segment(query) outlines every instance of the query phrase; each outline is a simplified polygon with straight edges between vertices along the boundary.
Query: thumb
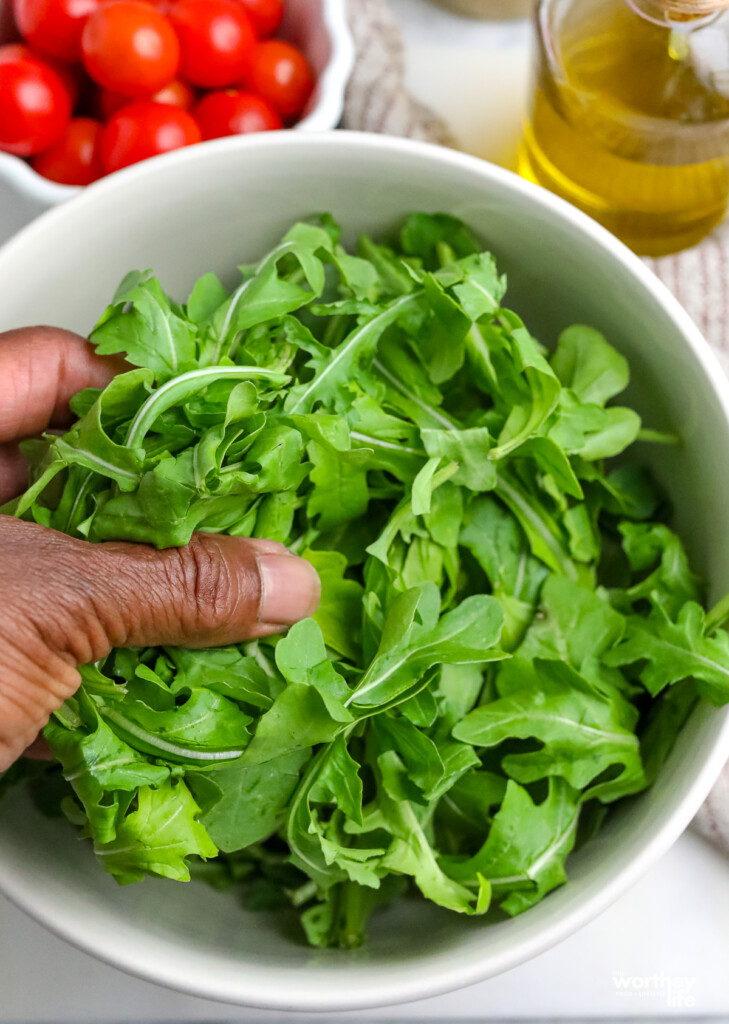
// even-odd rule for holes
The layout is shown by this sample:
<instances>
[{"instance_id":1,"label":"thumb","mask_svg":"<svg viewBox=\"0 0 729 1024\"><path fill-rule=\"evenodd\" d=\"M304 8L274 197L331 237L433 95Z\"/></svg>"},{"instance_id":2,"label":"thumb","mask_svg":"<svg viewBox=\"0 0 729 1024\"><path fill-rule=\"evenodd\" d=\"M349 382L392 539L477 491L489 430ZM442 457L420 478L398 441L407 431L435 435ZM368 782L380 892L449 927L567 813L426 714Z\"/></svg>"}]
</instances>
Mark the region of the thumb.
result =
<instances>
[{"instance_id":1,"label":"thumb","mask_svg":"<svg viewBox=\"0 0 729 1024\"><path fill-rule=\"evenodd\" d=\"M180 645L198 647L232 643L277 632L316 611L320 592L319 578L311 565L276 542L197 533L187 547L157 551L144 545L117 543L91 544L30 523L0 515L0 592L5 597L0 610L0 771L29 744L50 715L80 684L77 666L103 658L114 646Z\"/></svg>"}]
</instances>

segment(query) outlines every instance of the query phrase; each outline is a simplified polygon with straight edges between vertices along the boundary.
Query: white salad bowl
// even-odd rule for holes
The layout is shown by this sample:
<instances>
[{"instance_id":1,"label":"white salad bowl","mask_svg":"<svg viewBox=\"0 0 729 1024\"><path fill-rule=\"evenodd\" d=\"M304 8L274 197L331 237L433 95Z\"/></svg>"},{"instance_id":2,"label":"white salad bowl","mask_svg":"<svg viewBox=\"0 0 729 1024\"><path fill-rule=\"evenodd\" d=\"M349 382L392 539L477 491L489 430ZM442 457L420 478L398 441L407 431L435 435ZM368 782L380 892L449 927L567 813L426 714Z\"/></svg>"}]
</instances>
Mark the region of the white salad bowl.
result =
<instances>
[{"instance_id":1,"label":"white salad bowl","mask_svg":"<svg viewBox=\"0 0 729 1024\"><path fill-rule=\"evenodd\" d=\"M729 385L705 341L675 300L634 255L594 222L558 199L507 172L467 156L405 141L346 133L281 133L193 148L120 172L34 222L0 251L0 329L42 322L87 332L129 269L154 267L167 289L182 298L198 275L211 270L232 280L235 266L264 254L296 218L328 209L342 222L350 241L361 231L384 234L411 210L445 211L460 216L481 235L510 277L509 302L546 344L566 325L582 321L598 327L629 358L633 371L630 399L653 428L674 428L682 437L681 448L643 447L642 452L675 502L676 524L715 599L729 589ZM679 836L701 804L729 753L729 713L702 705L691 717L652 790L621 804L609 817L599 840L588 843L567 861L570 881L523 915L503 922L464 918L415 900L402 901L373 919L367 947L351 952L309 949L274 916L246 913L233 897L200 885L150 881L120 889L94 862L92 852L65 821L43 819L20 790L0 803L0 889L15 903L59 935L112 964L140 976L200 996L270 1009L324 1011L362 1008L430 996L495 975L547 949L590 920L624 892Z\"/></svg>"},{"instance_id":2,"label":"white salad bowl","mask_svg":"<svg viewBox=\"0 0 729 1024\"><path fill-rule=\"evenodd\" d=\"M294 127L296 131L326 131L336 127L342 116L345 88L353 65L354 51L352 38L347 24L345 0L286 0L284 21L280 33L281 37L295 44L306 56L314 72L316 84L304 114ZM0 152L0 241L4 240L30 220L45 210L78 194L83 189L50 181L40 175L24 160L8 153ZM10 0L0 0L0 43L15 39L16 35L9 12Z\"/></svg>"}]
</instances>

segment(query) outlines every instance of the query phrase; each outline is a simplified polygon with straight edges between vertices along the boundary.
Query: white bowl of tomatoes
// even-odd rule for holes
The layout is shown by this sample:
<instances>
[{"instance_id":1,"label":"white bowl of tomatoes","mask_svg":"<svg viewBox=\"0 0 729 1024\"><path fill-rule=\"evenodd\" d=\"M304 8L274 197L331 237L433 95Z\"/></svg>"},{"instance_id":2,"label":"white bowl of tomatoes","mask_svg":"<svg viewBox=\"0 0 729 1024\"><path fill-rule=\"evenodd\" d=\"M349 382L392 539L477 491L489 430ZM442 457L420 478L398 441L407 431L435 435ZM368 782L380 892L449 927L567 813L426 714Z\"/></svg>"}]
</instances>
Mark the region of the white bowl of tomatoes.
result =
<instances>
[{"instance_id":1,"label":"white bowl of tomatoes","mask_svg":"<svg viewBox=\"0 0 729 1024\"><path fill-rule=\"evenodd\" d=\"M290 128L319 131L335 128L340 120L346 83L354 55L342 0L6 0L0 19L0 189L11 190L16 223L70 197L81 187L126 166L181 147L224 136Z\"/></svg>"}]
</instances>

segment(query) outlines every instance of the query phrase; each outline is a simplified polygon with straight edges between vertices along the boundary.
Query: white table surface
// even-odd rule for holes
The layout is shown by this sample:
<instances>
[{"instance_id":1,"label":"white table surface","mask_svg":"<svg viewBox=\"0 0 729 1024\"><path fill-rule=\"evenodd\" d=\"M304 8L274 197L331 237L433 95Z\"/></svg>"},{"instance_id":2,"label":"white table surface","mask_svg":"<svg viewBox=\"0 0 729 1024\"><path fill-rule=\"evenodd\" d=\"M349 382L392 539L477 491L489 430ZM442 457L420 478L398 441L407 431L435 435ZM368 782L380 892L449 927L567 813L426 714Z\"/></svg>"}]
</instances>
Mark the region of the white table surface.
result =
<instances>
[{"instance_id":1,"label":"white table surface","mask_svg":"<svg viewBox=\"0 0 729 1024\"><path fill-rule=\"evenodd\" d=\"M729 862L701 839L688 833L632 890L594 922L556 948L499 978L451 995L372 1013L318 1016L316 1020L359 1021L500 1021L534 1018L555 1020L614 1019L729 1019ZM492 25L466 21L429 5L426 0L391 0L405 30L409 87L446 119L463 149L512 167L528 81L527 25L519 22ZM282 1022L315 1020L311 1015L290 1016L236 1008L191 998L130 978L69 947L20 913L0 896L0 1024L65 1024L91 1022ZM13 220L13 211L0 209L0 231Z\"/></svg>"}]
</instances>

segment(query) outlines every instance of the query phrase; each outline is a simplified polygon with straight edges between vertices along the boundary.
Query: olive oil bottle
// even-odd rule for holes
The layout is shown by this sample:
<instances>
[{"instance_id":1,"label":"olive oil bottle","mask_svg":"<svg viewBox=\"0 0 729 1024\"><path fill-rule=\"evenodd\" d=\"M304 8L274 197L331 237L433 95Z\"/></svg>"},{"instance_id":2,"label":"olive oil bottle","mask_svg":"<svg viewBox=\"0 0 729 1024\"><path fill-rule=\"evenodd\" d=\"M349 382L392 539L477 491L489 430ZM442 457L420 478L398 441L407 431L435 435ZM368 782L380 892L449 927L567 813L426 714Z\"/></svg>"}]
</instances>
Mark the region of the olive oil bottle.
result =
<instances>
[{"instance_id":1,"label":"olive oil bottle","mask_svg":"<svg viewBox=\"0 0 729 1024\"><path fill-rule=\"evenodd\" d=\"M520 152L519 171L525 177L553 191L591 215L639 253L658 256L693 245L724 217L729 189L729 0L541 0L536 10L537 48L533 102Z\"/></svg>"}]
</instances>

